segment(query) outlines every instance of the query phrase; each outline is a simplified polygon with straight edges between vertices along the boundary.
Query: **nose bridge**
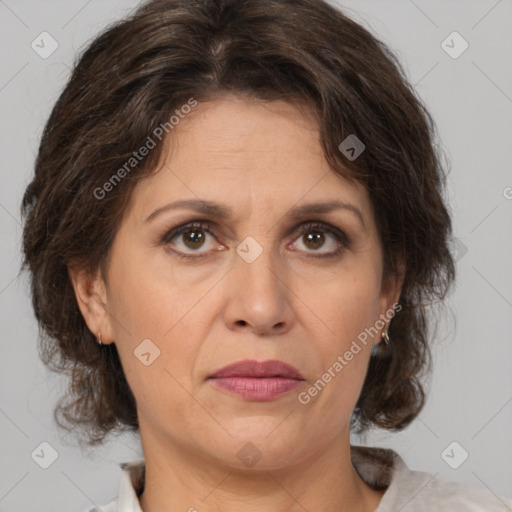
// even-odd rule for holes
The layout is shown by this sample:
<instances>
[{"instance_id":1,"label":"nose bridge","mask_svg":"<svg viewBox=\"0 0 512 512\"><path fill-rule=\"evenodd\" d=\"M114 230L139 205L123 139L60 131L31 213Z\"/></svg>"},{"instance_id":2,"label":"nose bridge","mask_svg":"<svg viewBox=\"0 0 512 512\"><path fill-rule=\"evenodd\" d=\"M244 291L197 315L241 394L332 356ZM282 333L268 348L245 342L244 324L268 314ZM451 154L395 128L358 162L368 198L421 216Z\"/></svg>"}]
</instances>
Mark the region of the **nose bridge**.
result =
<instances>
[{"instance_id":1,"label":"nose bridge","mask_svg":"<svg viewBox=\"0 0 512 512\"><path fill-rule=\"evenodd\" d=\"M278 262L269 237L259 237L259 242L253 236L248 236L239 244L236 250L237 257L235 261L236 271L236 279L240 280L241 291L246 290L257 296L260 294L268 295L267 299L276 299L282 293L281 289L283 285L277 275Z\"/></svg>"},{"instance_id":2,"label":"nose bridge","mask_svg":"<svg viewBox=\"0 0 512 512\"><path fill-rule=\"evenodd\" d=\"M239 245L236 250L237 254L234 263L234 271L231 275L228 311L228 322L234 325L250 325L257 333L264 333L274 328L283 329L284 325L290 326L292 317L287 287L285 283L285 276L279 275L281 267L276 259L278 257L272 247L269 237L260 237L261 243L251 236L247 236Z\"/></svg>"}]
</instances>

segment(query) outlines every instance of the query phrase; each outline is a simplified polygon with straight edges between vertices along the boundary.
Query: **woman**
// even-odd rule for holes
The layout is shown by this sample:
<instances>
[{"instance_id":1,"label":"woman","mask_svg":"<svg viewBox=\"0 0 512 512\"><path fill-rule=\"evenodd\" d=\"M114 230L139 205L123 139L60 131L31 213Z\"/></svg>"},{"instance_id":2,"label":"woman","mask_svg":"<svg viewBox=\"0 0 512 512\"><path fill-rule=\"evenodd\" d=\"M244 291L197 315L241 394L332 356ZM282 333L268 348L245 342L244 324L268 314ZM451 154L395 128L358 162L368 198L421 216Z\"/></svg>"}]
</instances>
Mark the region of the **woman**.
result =
<instances>
[{"instance_id":1,"label":"woman","mask_svg":"<svg viewBox=\"0 0 512 512\"><path fill-rule=\"evenodd\" d=\"M34 311L44 333L43 361L54 369L70 372L70 389L55 413L62 427L81 429L89 445L99 444L116 427L139 432L145 459L124 464L118 498L101 509L110 512L178 510L334 510L341 511L506 510L512 502L483 489L448 482L408 469L396 451L350 445L350 432L363 432L373 426L396 431L407 427L423 407L425 396L420 377L430 364L428 304L447 295L456 273L450 251L451 219L443 199L444 175L434 148L434 124L389 50L366 30L321 0L216 0L152 0L98 37L81 56L47 123L37 159L35 175L23 198L25 267L31 272Z\"/></svg>"}]
</instances>

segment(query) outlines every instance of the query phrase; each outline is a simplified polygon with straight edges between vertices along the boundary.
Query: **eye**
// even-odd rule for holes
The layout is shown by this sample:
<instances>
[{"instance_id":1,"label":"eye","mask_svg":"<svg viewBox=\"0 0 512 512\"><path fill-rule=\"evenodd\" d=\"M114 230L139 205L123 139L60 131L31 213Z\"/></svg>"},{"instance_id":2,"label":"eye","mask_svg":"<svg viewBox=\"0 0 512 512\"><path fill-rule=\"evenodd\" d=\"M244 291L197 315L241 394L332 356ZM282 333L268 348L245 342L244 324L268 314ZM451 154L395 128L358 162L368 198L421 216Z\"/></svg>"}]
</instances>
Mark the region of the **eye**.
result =
<instances>
[{"instance_id":1,"label":"eye","mask_svg":"<svg viewBox=\"0 0 512 512\"><path fill-rule=\"evenodd\" d=\"M299 250L310 253L312 252L318 254L309 254L308 257L323 257L325 258L338 256L344 250L349 248L350 242L345 233L331 225L317 222L313 223L309 222L300 226L299 231L300 236L294 241L293 246L298 246ZM323 251L320 250L327 247L327 250Z\"/></svg>"},{"instance_id":2,"label":"eye","mask_svg":"<svg viewBox=\"0 0 512 512\"><path fill-rule=\"evenodd\" d=\"M182 258L191 260L203 256L205 252L209 252L208 249L201 252L198 250L205 247L208 248L208 239L211 238L214 240L210 225L206 222L194 222L184 225L172 230L166 234L162 240L162 244L169 244L175 239L177 240L171 244L179 249L173 252ZM198 256L187 251L192 251L192 253L199 253Z\"/></svg>"},{"instance_id":3,"label":"eye","mask_svg":"<svg viewBox=\"0 0 512 512\"><path fill-rule=\"evenodd\" d=\"M298 227L299 236L295 238L292 244L293 250L308 253L307 257L318 258L326 258L339 256L342 251L350 247L350 241L343 231L322 222L309 222ZM221 250L222 246L216 245L212 228L208 222L202 221L195 221L168 231L161 240L162 245L176 247L168 249L183 260L192 260L204 257L210 252L216 250ZM326 246L327 250L321 250Z\"/></svg>"}]
</instances>

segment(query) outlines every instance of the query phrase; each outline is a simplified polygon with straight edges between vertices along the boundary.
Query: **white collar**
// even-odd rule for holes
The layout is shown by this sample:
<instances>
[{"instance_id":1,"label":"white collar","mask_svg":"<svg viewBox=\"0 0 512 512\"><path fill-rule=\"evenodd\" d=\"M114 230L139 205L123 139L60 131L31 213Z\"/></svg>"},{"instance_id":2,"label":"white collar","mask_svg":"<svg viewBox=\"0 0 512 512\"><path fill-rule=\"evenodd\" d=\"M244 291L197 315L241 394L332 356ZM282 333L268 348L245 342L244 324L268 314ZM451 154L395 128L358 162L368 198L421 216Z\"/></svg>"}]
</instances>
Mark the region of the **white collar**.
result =
<instances>
[{"instance_id":1,"label":"white collar","mask_svg":"<svg viewBox=\"0 0 512 512\"><path fill-rule=\"evenodd\" d=\"M387 495L393 494L392 488L396 486L398 475L410 471L403 460L394 450L374 447L351 445L351 459L354 466L363 480L373 488L382 489L388 489L383 498ZM122 470L118 496L110 505L112 507L104 511L109 512L142 512L137 494L142 488L144 480L145 466L144 458L128 462L120 463Z\"/></svg>"}]
</instances>

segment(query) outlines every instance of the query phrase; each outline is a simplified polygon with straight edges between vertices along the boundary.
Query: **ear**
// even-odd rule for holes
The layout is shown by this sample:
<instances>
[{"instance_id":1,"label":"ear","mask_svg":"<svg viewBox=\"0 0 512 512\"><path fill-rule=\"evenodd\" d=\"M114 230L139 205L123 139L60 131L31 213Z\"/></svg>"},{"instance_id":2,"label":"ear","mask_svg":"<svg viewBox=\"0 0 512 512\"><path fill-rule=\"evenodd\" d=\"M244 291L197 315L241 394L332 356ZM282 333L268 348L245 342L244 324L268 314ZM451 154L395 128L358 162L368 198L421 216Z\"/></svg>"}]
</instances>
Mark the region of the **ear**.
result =
<instances>
[{"instance_id":1,"label":"ear","mask_svg":"<svg viewBox=\"0 0 512 512\"><path fill-rule=\"evenodd\" d=\"M81 312L88 327L96 338L101 337L102 344L108 344L114 341L113 333L108 306L107 287L98 268L93 274L85 270L71 265L68 268L68 273L74 289L76 299Z\"/></svg>"},{"instance_id":2,"label":"ear","mask_svg":"<svg viewBox=\"0 0 512 512\"><path fill-rule=\"evenodd\" d=\"M398 303L399 301L405 276L405 266L402 259L398 264L396 273L384 277L381 290L380 305L380 313L387 314L387 312L391 312L396 309L394 305ZM383 332L387 330L390 321L389 319ZM399 311L402 308L398 308Z\"/></svg>"}]
</instances>

